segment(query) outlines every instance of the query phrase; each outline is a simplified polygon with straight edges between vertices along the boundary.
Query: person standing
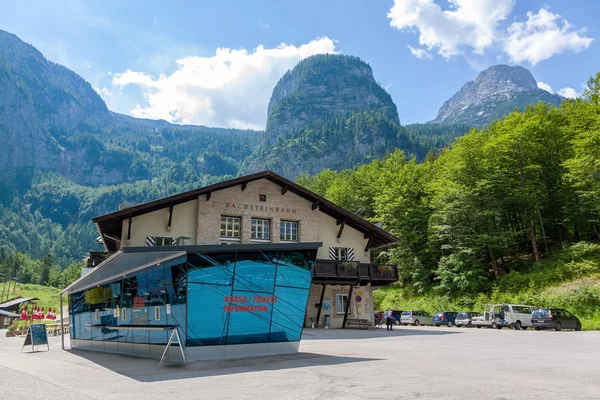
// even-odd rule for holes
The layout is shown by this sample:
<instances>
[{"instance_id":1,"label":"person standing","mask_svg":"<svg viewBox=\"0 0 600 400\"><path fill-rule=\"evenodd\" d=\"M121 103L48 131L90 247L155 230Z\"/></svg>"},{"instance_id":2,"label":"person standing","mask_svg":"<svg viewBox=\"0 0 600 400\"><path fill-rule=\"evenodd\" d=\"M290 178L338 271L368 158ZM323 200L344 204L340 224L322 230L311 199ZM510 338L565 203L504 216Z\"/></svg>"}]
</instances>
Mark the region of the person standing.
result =
<instances>
[{"instance_id":1,"label":"person standing","mask_svg":"<svg viewBox=\"0 0 600 400\"><path fill-rule=\"evenodd\" d=\"M387 331L392 331L393 329L392 315L392 311L391 308L388 308L384 313L384 315L383 316L386 322L386 325Z\"/></svg>"}]
</instances>

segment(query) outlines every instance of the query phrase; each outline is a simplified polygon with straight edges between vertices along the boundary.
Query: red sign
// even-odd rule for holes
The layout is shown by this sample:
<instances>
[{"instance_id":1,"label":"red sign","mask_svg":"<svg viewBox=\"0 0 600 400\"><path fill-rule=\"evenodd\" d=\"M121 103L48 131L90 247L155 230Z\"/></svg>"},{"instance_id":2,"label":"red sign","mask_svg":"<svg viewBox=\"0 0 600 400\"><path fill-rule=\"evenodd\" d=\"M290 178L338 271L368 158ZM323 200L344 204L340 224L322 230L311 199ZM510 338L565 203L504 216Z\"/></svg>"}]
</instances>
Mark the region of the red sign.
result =
<instances>
[{"instance_id":1,"label":"red sign","mask_svg":"<svg viewBox=\"0 0 600 400\"><path fill-rule=\"evenodd\" d=\"M144 308L145 304L145 298L140 296L138 297L134 297L133 302L134 303L133 308Z\"/></svg>"},{"instance_id":2,"label":"red sign","mask_svg":"<svg viewBox=\"0 0 600 400\"><path fill-rule=\"evenodd\" d=\"M277 303L278 300L276 296L225 296L224 299L226 305L224 305L224 312L269 312L269 305ZM233 303L239 303L237 304L231 304Z\"/></svg>"}]
</instances>

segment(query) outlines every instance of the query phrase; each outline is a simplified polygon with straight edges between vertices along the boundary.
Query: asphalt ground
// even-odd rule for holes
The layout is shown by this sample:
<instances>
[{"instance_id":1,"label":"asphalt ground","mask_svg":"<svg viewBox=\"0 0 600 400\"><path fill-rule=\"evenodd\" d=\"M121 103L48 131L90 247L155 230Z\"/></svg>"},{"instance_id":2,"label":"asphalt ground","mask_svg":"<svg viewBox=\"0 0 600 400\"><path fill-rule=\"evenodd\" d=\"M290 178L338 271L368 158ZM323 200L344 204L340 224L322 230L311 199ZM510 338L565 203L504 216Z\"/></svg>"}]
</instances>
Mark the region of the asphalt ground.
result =
<instances>
[{"instance_id":1,"label":"asphalt ground","mask_svg":"<svg viewBox=\"0 0 600 400\"><path fill-rule=\"evenodd\" d=\"M0 331L0 398L51 399L359 399L600 399L600 332L544 331L525 331L457 328L407 327L401 326L388 333L385 329L368 330L321 330L305 329L299 354L195 363L187 369L180 365L170 363L157 370L158 361L78 350L63 351L60 347L60 337L50 337L50 351L20 352L24 338L5 338L5 331Z\"/></svg>"}]
</instances>

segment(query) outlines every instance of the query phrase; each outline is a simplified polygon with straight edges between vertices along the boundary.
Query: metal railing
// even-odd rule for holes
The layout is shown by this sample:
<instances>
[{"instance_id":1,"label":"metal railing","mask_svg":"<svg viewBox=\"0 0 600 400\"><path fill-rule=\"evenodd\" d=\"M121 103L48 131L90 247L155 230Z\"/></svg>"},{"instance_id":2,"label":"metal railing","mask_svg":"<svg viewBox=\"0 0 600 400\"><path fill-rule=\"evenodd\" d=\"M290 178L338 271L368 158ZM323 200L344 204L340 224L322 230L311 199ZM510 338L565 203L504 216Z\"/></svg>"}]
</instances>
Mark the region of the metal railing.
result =
<instances>
[{"instance_id":1,"label":"metal railing","mask_svg":"<svg viewBox=\"0 0 600 400\"><path fill-rule=\"evenodd\" d=\"M398 281L398 276L397 267L392 265L361 263L354 261L318 260L316 262L314 270L314 278L321 279L328 278L365 280L391 281Z\"/></svg>"}]
</instances>

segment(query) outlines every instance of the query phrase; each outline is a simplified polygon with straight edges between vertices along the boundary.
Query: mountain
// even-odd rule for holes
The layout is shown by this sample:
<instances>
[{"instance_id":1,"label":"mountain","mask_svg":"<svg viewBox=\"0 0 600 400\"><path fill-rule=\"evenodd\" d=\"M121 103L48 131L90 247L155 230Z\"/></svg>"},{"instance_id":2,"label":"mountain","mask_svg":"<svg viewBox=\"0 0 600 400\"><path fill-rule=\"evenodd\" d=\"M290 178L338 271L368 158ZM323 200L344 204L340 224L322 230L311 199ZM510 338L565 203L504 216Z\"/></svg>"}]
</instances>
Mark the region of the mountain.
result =
<instances>
[{"instance_id":1,"label":"mountain","mask_svg":"<svg viewBox=\"0 0 600 400\"><path fill-rule=\"evenodd\" d=\"M301 61L281 78L274 88L268 107L266 129L262 136L259 149L245 162L244 170L250 172L268 168L292 178L302 173L314 174L326 168L337 170L354 167L384 156L398 147L410 154L424 155L425 151L415 139L410 137L400 125L397 109L390 96L376 81L370 66L357 57L335 54L311 56Z\"/></svg>"},{"instance_id":2,"label":"mountain","mask_svg":"<svg viewBox=\"0 0 600 400\"><path fill-rule=\"evenodd\" d=\"M254 131L173 125L165 121L142 120L110 112L103 101L88 82L72 71L48 60L36 49L12 34L0 30L0 133L4 146L0 156L0 180L13 182L30 169L54 171L78 183L88 185L108 185L147 179L162 175L168 170L186 179L197 179L204 175L237 175L240 161L250 155L257 143L258 133Z\"/></svg>"},{"instance_id":3,"label":"mountain","mask_svg":"<svg viewBox=\"0 0 600 400\"><path fill-rule=\"evenodd\" d=\"M102 119L108 115L108 110L104 103L89 84L67 68L46 60L40 52L10 33L0 31L0 129L4 146L3 150L0 154L0 171L16 167L39 167L47 169L58 169L62 155L67 160L76 156L58 142L55 135L74 128L89 115L95 115Z\"/></svg>"},{"instance_id":4,"label":"mountain","mask_svg":"<svg viewBox=\"0 0 600 400\"><path fill-rule=\"evenodd\" d=\"M495 120L500 119L516 109L523 110L527 105L534 104L540 101L558 106L565 98L538 88L537 83L530 71L520 66L496 65L481 72L475 80L467 83L451 98L441 106L436 117L432 122L449 124L464 124L474 126L486 126Z\"/></svg>"},{"instance_id":5,"label":"mountain","mask_svg":"<svg viewBox=\"0 0 600 400\"><path fill-rule=\"evenodd\" d=\"M292 178L303 172L316 173L326 168L339 169L353 167L384 156L398 148L422 160L430 149L440 148L469 129L461 125L431 124L400 125L397 109L387 92L375 81L371 68L359 58L339 55L314 56L299 63L297 67L285 74L274 89L269 105L267 129L263 132L258 131L175 125L165 121L143 120L111 112L89 83L72 71L48 60L37 50L14 35L0 30L0 138L4 145L0 157L0 251L21 251L40 259L50 252L62 267L99 247L95 242L97 231L89 219L93 216L117 209L122 202L140 203L209 184L256 169L271 168Z\"/></svg>"}]
</instances>

